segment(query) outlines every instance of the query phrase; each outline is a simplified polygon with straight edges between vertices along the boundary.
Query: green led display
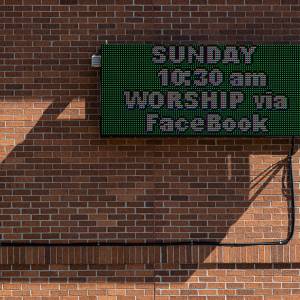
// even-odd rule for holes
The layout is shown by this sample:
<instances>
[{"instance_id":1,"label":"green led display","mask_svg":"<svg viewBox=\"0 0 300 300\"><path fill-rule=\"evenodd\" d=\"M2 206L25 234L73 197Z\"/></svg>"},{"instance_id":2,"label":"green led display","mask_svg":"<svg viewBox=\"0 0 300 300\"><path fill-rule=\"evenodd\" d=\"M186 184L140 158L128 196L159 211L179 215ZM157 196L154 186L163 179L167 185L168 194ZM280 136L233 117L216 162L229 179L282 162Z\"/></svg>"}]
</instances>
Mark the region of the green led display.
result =
<instances>
[{"instance_id":1,"label":"green led display","mask_svg":"<svg viewBox=\"0 0 300 300\"><path fill-rule=\"evenodd\" d=\"M299 73L300 45L244 45L240 46L224 45L162 45L140 44L108 44L102 46L101 77L101 134L107 136L263 136L298 136L300 132Z\"/></svg>"}]
</instances>

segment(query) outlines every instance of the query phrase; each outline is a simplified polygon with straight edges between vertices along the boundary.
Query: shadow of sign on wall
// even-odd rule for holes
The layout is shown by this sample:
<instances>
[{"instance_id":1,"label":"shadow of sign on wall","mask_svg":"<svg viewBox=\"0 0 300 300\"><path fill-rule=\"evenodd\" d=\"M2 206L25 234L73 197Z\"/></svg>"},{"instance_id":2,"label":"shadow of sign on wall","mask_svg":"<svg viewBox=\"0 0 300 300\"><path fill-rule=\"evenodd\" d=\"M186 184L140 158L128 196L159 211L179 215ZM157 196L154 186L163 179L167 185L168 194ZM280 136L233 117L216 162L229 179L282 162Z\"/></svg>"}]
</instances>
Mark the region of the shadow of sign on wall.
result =
<instances>
[{"instance_id":1,"label":"shadow of sign on wall","mask_svg":"<svg viewBox=\"0 0 300 300\"><path fill-rule=\"evenodd\" d=\"M94 117L93 103L87 102L85 119L63 119L59 117L69 105L70 101L54 100L45 110L35 125L26 136L25 140L17 145L1 163L1 229L2 241L66 243L79 242L117 242L176 241L192 239L206 239L211 241L238 242L250 242L269 241L286 238L288 228L288 209L289 189L287 185L287 166L286 155L289 148L289 139L271 139L267 142L283 144L282 151L272 151L272 144L266 144L266 139L190 138L153 138L149 139L133 138L104 138L99 136L97 121ZM35 104L24 101L17 104L20 113L26 111L21 105L30 106Z\"/></svg>"}]
</instances>

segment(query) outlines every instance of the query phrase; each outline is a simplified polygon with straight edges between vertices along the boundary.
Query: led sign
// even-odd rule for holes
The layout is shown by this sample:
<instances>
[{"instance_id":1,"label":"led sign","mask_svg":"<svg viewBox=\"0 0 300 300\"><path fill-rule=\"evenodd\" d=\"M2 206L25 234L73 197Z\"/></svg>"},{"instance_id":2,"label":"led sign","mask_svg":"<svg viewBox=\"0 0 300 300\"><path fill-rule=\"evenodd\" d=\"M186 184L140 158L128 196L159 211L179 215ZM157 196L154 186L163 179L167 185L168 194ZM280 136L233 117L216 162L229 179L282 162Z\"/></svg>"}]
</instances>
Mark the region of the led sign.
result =
<instances>
[{"instance_id":1,"label":"led sign","mask_svg":"<svg viewBox=\"0 0 300 300\"><path fill-rule=\"evenodd\" d=\"M288 136L299 135L300 131L299 71L300 47L296 45L243 45L239 46L227 45L161 45L139 44L109 44L102 47L101 94L101 134L109 136L262 136Z\"/></svg>"}]
</instances>

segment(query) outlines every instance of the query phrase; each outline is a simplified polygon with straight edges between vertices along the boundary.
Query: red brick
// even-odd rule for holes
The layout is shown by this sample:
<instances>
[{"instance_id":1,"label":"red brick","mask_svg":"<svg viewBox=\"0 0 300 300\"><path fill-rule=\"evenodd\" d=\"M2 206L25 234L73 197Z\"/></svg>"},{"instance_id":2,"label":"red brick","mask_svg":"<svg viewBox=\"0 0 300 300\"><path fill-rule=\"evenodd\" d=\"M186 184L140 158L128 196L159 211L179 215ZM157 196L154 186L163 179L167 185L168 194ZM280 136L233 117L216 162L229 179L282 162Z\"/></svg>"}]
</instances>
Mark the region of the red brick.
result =
<instances>
[{"instance_id":1,"label":"red brick","mask_svg":"<svg viewBox=\"0 0 300 300\"><path fill-rule=\"evenodd\" d=\"M196 1L172 0L24 0L22 4L15 0L0 1L1 56L0 77L0 150L1 160L0 177L1 239L22 241L39 240L66 242L85 240L132 241L148 239L178 239L201 238L228 241L256 241L284 239L287 235L287 201L282 195L282 172L276 173L264 189L260 191L260 183L266 171L286 156L290 146L290 139L241 139L235 138L163 139L102 139L99 135L98 121L97 72L89 67L89 58L103 42L128 42L171 41L190 43L236 43L244 40L256 42L299 42L299 2L294 0L200 0ZM299 242L296 234L291 244L275 247L224 248L189 246L161 248L156 247L30 248L0 248L1 299L74 299L79 297L83 299L154 299L188 299L238 299L299 299ZM294 164L295 181L298 181L298 157L295 153ZM231 156L231 172L227 169Z\"/></svg>"}]
</instances>

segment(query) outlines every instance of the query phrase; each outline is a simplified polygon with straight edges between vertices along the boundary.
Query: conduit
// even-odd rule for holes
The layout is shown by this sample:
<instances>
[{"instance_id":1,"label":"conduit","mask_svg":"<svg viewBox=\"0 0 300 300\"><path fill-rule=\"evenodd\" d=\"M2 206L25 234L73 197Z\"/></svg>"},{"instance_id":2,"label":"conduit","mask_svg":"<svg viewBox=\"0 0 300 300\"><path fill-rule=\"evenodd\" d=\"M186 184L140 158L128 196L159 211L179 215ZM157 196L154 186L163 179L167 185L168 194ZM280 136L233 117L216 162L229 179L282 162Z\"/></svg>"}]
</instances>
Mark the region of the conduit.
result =
<instances>
[{"instance_id":1,"label":"conduit","mask_svg":"<svg viewBox=\"0 0 300 300\"><path fill-rule=\"evenodd\" d=\"M59 243L31 242L27 243L23 242L15 242L1 241L0 246L5 247L83 247L87 246L108 247L118 246L121 247L144 246L161 246L163 247L168 246L185 245L189 246L198 245L232 247L258 246L279 245L286 245L293 237L295 229L295 194L294 190L293 167L292 159L294 152L295 137L292 137L291 143L291 147L287 157L287 162L288 172L287 170L288 183L290 190L290 205L288 205L289 224L288 229L288 234L286 239L282 239L274 241L255 242L245 243L230 243L206 240L196 239L177 241L161 241L131 242L133 243L125 242L103 242L99 241L95 242L85 242Z\"/></svg>"}]
</instances>

